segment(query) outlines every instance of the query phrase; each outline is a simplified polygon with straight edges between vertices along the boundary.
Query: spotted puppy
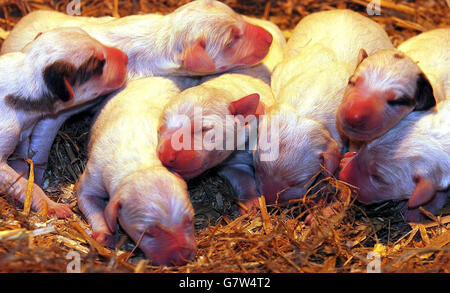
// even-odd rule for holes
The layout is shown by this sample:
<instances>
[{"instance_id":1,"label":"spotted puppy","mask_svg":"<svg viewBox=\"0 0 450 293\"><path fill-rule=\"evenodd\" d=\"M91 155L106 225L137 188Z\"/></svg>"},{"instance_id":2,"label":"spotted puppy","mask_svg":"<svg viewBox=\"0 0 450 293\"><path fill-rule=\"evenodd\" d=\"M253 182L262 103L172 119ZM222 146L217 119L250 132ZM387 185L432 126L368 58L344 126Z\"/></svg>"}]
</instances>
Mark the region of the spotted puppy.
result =
<instances>
[{"instance_id":1,"label":"spotted puppy","mask_svg":"<svg viewBox=\"0 0 450 293\"><path fill-rule=\"evenodd\" d=\"M127 59L125 54L114 48L107 47L92 38L85 32L77 28L63 28L53 30L39 35L20 52L4 54L0 58L0 71L2 75L0 82L0 183L2 191L11 195L20 201L24 203L27 186L27 180L15 171L7 162L18 144L27 144L34 130L35 123L48 116L56 116L64 111L88 102L99 96L106 94L122 86L125 80ZM69 216L71 212L68 206L51 201L36 183L33 187L32 208L37 211L42 210L45 201L48 206L48 212L61 218Z\"/></svg>"}]
</instances>

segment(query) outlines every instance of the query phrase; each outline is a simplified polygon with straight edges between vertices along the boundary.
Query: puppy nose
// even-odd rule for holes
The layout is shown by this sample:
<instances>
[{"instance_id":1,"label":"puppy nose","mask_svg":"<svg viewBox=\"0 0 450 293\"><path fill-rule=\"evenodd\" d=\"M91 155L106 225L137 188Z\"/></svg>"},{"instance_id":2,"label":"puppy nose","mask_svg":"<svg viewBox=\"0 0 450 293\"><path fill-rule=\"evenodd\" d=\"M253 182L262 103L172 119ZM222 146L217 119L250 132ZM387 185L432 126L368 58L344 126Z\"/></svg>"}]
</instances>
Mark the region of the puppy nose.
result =
<instances>
[{"instance_id":1,"label":"puppy nose","mask_svg":"<svg viewBox=\"0 0 450 293\"><path fill-rule=\"evenodd\" d=\"M158 150L158 154L159 158L163 164L164 165L168 167L174 167L176 163L177 151L173 149L170 139L165 140L160 146Z\"/></svg>"},{"instance_id":2,"label":"puppy nose","mask_svg":"<svg viewBox=\"0 0 450 293\"><path fill-rule=\"evenodd\" d=\"M358 111L349 111L346 116L345 118L348 124L353 127L358 127L363 126L365 121L366 121L366 116L365 114Z\"/></svg>"},{"instance_id":3,"label":"puppy nose","mask_svg":"<svg viewBox=\"0 0 450 293\"><path fill-rule=\"evenodd\" d=\"M107 56L114 60L117 60L117 62L123 64L123 65L127 65L128 63L128 56L122 51L116 48L112 47L108 47L107 50Z\"/></svg>"},{"instance_id":4,"label":"puppy nose","mask_svg":"<svg viewBox=\"0 0 450 293\"><path fill-rule=\"evenodd\" d=\"M174 249L170 254L171 256L167 263L169 263L173 265L178 266L185 264L189 261L193 259L195 252L193 249L189 248L182 248L181 247Z\"/></svg>"}]
</instances>

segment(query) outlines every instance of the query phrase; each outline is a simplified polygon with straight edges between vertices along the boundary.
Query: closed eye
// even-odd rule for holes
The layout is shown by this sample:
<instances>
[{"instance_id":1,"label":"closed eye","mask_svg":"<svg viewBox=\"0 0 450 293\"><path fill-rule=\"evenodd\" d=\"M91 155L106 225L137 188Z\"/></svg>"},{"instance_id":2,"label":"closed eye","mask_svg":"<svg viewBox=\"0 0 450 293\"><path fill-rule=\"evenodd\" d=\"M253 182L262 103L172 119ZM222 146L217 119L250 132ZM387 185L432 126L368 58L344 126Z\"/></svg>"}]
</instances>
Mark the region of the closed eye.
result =
<instances>
[{"instance_id":1,"label":"closed eye","mask_svg":"<svg viewBox=\"0 0 450 293\"><path fill-rule=\"evenodd\" d=\"M88 81L91 77L96 76L100 76L103 72L103 68L106 62L105 59L101 60L93 56L92 56L82 64L80 66L76 74L76 78L80 83L81 84Z\"/></svg>"},{"instance_id":2,"label":"closed eye","mask_svg":"<svg viewBox=\"0 0 450 293\"><path fill-rule=\"evenodd\" d=\"M387 103L391 106L406 106L411 107L415 105L416 103L416 101L414 99L407 96L403 96L397 99L391 100L390 99Z\"/></svg>"}]
</instances>

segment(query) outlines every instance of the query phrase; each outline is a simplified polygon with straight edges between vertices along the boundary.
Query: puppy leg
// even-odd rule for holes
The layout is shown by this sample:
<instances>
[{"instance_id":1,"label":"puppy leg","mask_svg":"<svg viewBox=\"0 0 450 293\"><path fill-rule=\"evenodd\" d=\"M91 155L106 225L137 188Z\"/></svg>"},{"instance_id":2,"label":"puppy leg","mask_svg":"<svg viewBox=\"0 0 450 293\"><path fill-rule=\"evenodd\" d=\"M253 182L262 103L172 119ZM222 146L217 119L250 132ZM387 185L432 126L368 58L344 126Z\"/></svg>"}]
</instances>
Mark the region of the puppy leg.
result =
<instances>
[{"instance_id":1,"label":"puppy leg","mask_svg":"<svg viewBox=\"0 0 450 293\"><path fill-rule=\"evenodd\" d=\"M21 176L8 165L4 161L0 166L0 191L12 196L14 198L23 203L24 203L26 195L28 182L27 180ZM54 215L59 218L65 218L72 215L69 205L57 203L48 198L43 191L38 185L34 184L32 194L32 210L40 212L44 206L44 202L47 202L48 214L50 215Z\"/></svg>"},{"instance_id":2,"label":"puppy leg","mask_svg":"<svg viewBox=\"0 0 450 293\"><path fill-rule=\"evenodd\" d=\"M89 164L78 182L76 193L78 200L78 206L87 219L92 228L93 232L92 237L100 243L106 246L114 247L115 241L113 233L110 230L106 222L104 211L107 204L108 195L100 183L99 178L89 169Z\"/></svg>"}]
</instances>

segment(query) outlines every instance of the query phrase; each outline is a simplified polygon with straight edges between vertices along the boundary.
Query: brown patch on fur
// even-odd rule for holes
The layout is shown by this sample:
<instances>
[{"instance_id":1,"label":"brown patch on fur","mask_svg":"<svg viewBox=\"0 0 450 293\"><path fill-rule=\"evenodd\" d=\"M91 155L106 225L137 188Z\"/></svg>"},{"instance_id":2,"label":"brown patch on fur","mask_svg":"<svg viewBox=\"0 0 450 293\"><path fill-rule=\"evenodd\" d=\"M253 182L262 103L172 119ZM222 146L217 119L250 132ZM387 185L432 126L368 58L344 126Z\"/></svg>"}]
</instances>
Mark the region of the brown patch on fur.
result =
<instances>
[{"instance_id":1,"label":"brown patch on fur","mask_svg":"<svg viewBox=\"0 0 450 293\"><path fill-rule=\"evenodd\" d=\"M416 89L415 96L414 98L417 102L415 109L416 110L427 110L435 106L436 105L436 101L433 93L433 89L429 81L423 73L420 73L417 80L417 84Z\"/></svg>"},{"instance_id":2,"label":"brown patch on fur","mask_svg":"<svg viewBox=\"0 0 450 293\"><path fill-rule=\"evenodd\" d=\"M74 81L74 82L78 82L82 84L86 82L93 77L102 75L103 71L103 68L105 64L105 60L100 60L94 56L92 56L82 63L75 74Z\"/></svg>"},{"instance_id":3,"label":"brown patch on fur","mask_svg":"<svg viewBox=\"0 0 450 293\"><path fill-rule=\"evenodd\" d=\"M395 53L394 56L394 58L401 59L405 58L405 55L400 53Z\"/></svg>"},{"instance_id":4,"label":"brown patch on fur","mask_svg":"<svg viewBox=\"0 0 450 293\"><path fill-rule=\"evenodd\" d=\"M44 95L36 99L32 99L12 94L10 94L5 97L5 101L8 106L16 110L19 110L27 112L32 112L51 113L53 112L55 103L58 99L57 97L48 95Z\"/></svg>"},{"instance_id":5,"label":"brown patch on fur","mask_svg":"<svg viewBox=\"0 0 450 293\"><path fill-rule=\"evenodd\" d=\"M65 102L69 101L73 96L72 88L67 83L67 82L73 85L74 77L75 79L76 69L72 63L64 61L56 61L46 67L43 71L43 77L45 84L52 94L61 100Z\"/></svg>"}]
</instances>

